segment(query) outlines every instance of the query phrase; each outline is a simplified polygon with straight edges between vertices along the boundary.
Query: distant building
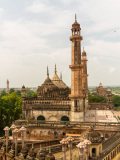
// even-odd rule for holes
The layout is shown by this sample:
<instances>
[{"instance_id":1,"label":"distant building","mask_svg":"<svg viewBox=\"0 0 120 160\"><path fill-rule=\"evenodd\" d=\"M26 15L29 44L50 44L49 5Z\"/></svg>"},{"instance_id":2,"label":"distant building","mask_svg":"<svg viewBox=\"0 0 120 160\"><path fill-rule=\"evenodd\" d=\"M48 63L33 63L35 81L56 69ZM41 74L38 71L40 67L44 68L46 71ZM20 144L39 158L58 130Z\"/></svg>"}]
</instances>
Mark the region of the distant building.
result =
<instances>
[{"instance_id":1,"label":"distant building","mask_svg":"<svg viewBox=\"0 0 120 160\"><path fill-rule=\"evenodd\" d=\"M108 91L108 89L103 87L101 82L97 88L96 86L96 91L97 95L105 97L109 103L112 99L113 95L111 91Z\"/></svg>"},{"instance_id":2,"label":"distant building","mask_svg":"<svg viewBox=\"0 0 120 160\"><path fill-rule=\"evenodd\" d=\"M9 80L7 78L7 85L6 92L9 93Z\"/></svg>"}]
</instances>

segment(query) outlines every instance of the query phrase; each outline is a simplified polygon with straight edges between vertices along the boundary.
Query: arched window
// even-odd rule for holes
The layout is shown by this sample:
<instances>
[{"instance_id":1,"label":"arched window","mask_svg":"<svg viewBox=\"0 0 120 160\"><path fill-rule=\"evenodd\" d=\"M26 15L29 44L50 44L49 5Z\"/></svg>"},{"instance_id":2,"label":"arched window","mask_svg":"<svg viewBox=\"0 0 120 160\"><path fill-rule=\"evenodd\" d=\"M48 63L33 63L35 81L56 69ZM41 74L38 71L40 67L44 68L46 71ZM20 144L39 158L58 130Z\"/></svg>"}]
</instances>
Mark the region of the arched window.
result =
<instances>
[{"instance_id":1,"label":"arched window","mask_svg":"<svg viewBox=\"0 0 120 160\"><path fill-rule=\"evenodd\" d=\"M45 117L43 116L39 116L38 115L37 120L45 121Z\"/></svg>"},{"instance_id":2,"label":"arched window","mask_svg":"<svg viewBox=\"0 0 120 160\"><path fill-rule=\"evenodd\" d=\"M69 121L69 117L66 116L62 116L64 117L61 117L61 121Z\"/></svg>"}]
</instances>

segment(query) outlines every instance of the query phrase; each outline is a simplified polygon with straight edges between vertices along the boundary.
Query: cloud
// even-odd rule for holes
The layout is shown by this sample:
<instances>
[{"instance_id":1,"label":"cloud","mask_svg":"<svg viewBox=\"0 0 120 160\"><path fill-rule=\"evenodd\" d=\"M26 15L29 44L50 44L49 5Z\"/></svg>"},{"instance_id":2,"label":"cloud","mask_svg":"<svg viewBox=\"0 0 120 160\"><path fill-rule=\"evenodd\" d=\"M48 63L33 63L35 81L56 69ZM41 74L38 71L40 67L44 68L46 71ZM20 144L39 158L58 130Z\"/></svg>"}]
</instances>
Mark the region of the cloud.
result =
<instances>
[{"instance_id":1,"label":"cloud","mask_svg":"<svg viewBox=\"0 0 120 160\"><path fill-rule=\"evenodd\" d=\"M4 9L2 8L0 8L0 16L4 13Z\"/></svg>"},{"instance_id":2,"label":"cloud","mask_svg":"<svg viewBox=\"0 0 120 160\"><path fill-rule=\"evenodd\" d=\"M50 12L51 15L51 12L53 12L55 8L51 7L53 6L48 6L47 4L42 2L42 1L37 0L33 2L30 6L26 7L25 11L26 10L28 12L37 13L46 12Z\"/></svg>"},{"instance_id":3,"label":"cloud","mask_svg":"<svg viewBox=\"0 0 120 160\"><path fill-rule=\"evenodd\" d=\"M109 70L109 73L113 73L115 70L114 66L113 68L112 66Z\"/></svg>"}]
</instances>

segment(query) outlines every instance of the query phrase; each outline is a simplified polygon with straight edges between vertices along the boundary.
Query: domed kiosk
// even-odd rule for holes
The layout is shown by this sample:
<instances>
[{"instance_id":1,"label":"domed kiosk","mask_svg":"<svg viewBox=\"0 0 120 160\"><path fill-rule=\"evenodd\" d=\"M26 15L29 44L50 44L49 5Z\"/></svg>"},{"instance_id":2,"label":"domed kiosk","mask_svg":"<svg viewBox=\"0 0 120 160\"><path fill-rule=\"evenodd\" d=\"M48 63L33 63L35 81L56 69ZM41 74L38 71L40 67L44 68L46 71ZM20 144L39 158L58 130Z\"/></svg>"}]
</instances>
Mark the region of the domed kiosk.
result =
<instances>
[{"instance_id":1,"label":"domed kiosk","mask_svg":"<svg viewBox=\"0 0 120 160\"><path fill-rule=\"evenodd\" d=\"M90 150L90 158L92 158L92 159L98 156L99 156L102 151L102 139L100 133L94 130L93 127L90 127L90 128L87 134L86 138L91 141Z\"/></svg>"}]
</instances>

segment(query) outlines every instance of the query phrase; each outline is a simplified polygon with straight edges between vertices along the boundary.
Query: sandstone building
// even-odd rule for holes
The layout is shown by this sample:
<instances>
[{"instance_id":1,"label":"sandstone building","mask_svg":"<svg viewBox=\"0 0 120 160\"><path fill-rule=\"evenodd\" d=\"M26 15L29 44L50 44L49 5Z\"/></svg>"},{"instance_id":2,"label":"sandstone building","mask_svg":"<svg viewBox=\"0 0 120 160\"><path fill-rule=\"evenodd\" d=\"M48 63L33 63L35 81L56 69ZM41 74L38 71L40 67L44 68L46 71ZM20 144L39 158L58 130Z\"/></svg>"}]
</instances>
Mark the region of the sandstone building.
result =
<instances>
[{"instance_id":1,"label":"sandstone building","mask_svg":"<svg viewBox=\"0 0 120 160\"><path fill-rule=\"evenodd\" d=\"M71 35L70 40L72 43L72 55L71 53L72 59L71 64L69 67L71 70L71 93L69 96L69 88L62 80L57 74L56 65L55 66L55 72L52 78L49 77L49 72L47 67L47 77L44 82L41 86L38 86L37 93L37 97L29 98L26 97L25 88L25 86L23 86L21 91L22 95L23 102L22 105L22 118L24 119L28 118L29 119L39 120L50 121L83 121L84 117L88 104L88 98L87 69L87 62L86 53L83 49L82 56L81 53L81 40L83 39L81 35L81 30L80 26L75 17L75 21L73 25L72 23L72 37Z\"/></svg>"},{"instance_id":2,"label":"sandstone building","mask_svg":"<svg viewBox=\"0 0 120 160\"><path fill-rule=\"evenodd\" d=\"M111 91L108 91L108 89L103 87L101 82L97 88L96 86L96 94L100 96L106 97L106 98L109 103L112 99L113 95Z\"/></svg>"}]
</instances>

